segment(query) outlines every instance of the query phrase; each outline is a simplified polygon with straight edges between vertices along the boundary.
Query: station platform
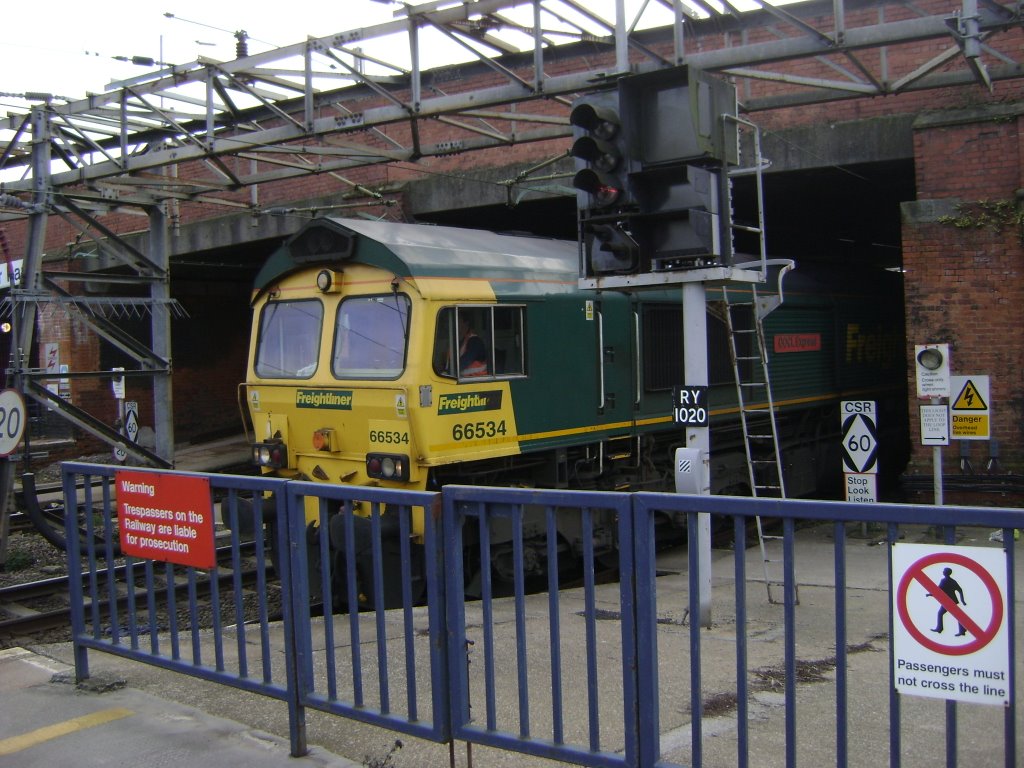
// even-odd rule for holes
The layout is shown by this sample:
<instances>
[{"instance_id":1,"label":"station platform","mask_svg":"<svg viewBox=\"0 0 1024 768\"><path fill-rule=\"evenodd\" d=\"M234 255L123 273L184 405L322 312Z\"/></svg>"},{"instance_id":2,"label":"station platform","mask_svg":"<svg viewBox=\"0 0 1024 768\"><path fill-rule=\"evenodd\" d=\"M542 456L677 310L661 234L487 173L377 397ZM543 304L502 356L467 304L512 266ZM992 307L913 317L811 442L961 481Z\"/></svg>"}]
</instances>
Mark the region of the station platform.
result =
<instances>
[{"instance_id":1,"label":"station platform","mask_svg":"<svg viewBox=\"0 0 1024 768\"><path fill-rule=\"evenodd\" d=\"M193 444L183 444L175 447L175 470L206 472L211 471L221 471L227 468L251 465L251 442L245 435L239 434Z\"/></svg>"},{"instance_id":2,"label":"station platform","mask_svg":"<svg viewBox=\"0 0 1024 768\"><path fill-rule=\"evenodd\" d=\"M449 746L406 737L386 729L307 710L308 757L289 757L287 706L282 702L96 651L89 653L90 680L81 688L74 686L73 648L66 643L0 652L0 768L47 768L58 765L158 768L165 765L267 766L482 767L549 768L563 763L464 743ZM881 531L856 530L850 525L847 542L849 765L887 765L890 691L888 549ZM836 714L834 550L829 524L798 531L796 571L800 589L796 613L798 762L802 765L835 765ZM769 602L762 580L760 553L755 545L747 550L747 620L751 764L763 768L785 767L786 714L782 671L785 635L784 607ZM664 551L658 558L658 631L662 757L664 765L692 765L689 702L689 618L686 612L688 588L686 549ZM732 551L715 549L712 556L712 623L701 631L704 766L735 766L737 718L734 699L736 635ZM903 766L944 765L946 711L944 700L901 695ZM1003 707L959 704L959 764L980 768L1002 766ZM516 663L501 663L497 672L498 712L516 712ZM618 584L600 585L595 601L605 621L614 622ZM575 590L563 591L563 624L583 615L583 596ZM962 528L957 545L993 547L986 529ZM510 599L494 603L494 625L513 625L515 606ZM600 685L621 686L622 671L612 662L599 668ZM530 690L531 708L539 711L549 704L550 692L537 685ZM526 615L543 617L547 595L527 597ZM388 616L387 637L404 637L401 615ZM929 530L907 531L905 541L937 544ZM466 625L478 634L480 612L467 602ZM537 636L526 640L532 649L545 647L539 620ZM1024 754L1024 724L1017 723L1018 754ZM1017 584L1024 583L1024 557L1017 556ZM566 723L567 730L587 729L585 711L580 723ZM601 711L602 718L622 718L613 707ZM1024 680L1021 654L1017 655L1017 681ZM1015 600L1018 618L1024 614L1019 591ZM335 633L338 647L348 642L344 632ZM426 642L417 623L416 642Z\"/></svg>"},{"instance_id":3,"label":"station platform","mask_svg":"<svg viewBox=\"0 0 1024 768\"><path fill-rule=\"evenodd\" d=\"M211 714L169 698L128 686L125 677L109 672L99 673L77 687L73 667L22 647L0 651L0 766L14 768L53 768L57 765L96 768L122 765L149 768L174 765L191 766L207 765L219 768L279 768L285 764L299 768L349 768L360 765L315 747L303 758L290 758L288 741L251 726Z\"/></svg>"}]
</instances>

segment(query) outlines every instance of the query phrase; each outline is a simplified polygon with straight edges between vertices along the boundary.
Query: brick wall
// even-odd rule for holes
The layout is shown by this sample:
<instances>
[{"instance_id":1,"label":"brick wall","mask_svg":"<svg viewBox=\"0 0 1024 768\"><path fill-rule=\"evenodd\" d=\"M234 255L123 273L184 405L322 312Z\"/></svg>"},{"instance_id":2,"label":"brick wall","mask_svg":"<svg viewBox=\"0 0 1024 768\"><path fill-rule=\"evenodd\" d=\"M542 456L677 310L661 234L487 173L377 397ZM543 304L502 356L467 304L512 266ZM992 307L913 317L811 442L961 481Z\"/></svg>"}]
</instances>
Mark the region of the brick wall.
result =
<instances>
[{"instance_id":1,"label":"brick wall","mask_svg":"<svg viewBox=\"0 0 1024 768\"><path fill-rule=\"evenodd\" d=\"M1021 174L1020 117L1012 110L974 111L965 114L952 111L920 121L915 132L915 159L918 202L903 221L903 255L906 272L907 359L911 361L914 343L949 343L953 373L961 375L989 374L992 436L999 442L1001 470L1020 474L1024 468L1021 427L1024 410L1024 338L1024 293L1021 209L1019 195L1024 184ZM932 450L917 447L909 471L923 474L932 472ZM990 446L980 441L971 443L971 463L976 469L986 465ZM959 446L955 443L945 450L944 472L959 473ZM919 443L916 401L912 400L912 440ZM915 392L915 380L910 380L910 391Z\"/></svg>"}]
</instances>

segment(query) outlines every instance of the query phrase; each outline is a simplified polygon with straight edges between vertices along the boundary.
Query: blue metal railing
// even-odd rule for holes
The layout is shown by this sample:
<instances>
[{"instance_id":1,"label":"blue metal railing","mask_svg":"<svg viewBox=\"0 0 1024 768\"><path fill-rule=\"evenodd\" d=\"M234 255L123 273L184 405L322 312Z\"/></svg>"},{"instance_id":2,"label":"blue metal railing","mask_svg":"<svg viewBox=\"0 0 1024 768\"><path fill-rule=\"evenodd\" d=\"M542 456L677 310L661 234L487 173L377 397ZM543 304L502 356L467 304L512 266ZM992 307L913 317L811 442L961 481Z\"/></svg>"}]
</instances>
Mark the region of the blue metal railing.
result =
<instances>
[{"instance_id":1,"label":"blue metal railing","mask_svg":"<svg viewBox=\"0 0 1024 768\"><path fill-rule=\"evenodd\" d=\"M851 759L851 728L863 719L863 709L850 702L848 524L881 526L880 543L888 543L888 595L892 596L892 547L910 526L929 527L950 545L963 525L1002 529L1006 559L1009 702L1003 714L1002 760L1009 767L1018 760L1015 668L1017 664L1013 529L1024 528L1024 510L851 504L645 493L631 494L449 486L440 494L203 474L220 502L224 528L218 535L218 565L204 569L118 556L114 467L73 463L63 466L76 671L80 679L88 676L87 650L101 650L288 702L292 755L306 752L305 709L311 708L436 742L459 740L587 766L701 766L720 757L723 739L708 740L703 679L714 663L720 687L724 657L698 625L701 573L695 536L687 545L684 604L691 621L662 622L665 609L685 609L660 579L657 531L664 520L684 518L694 531L700 514L711 514L733 538L732 553L717 552L716 578L731 578L732 659L735 742L729 764L746 767L761 745L750 710L756 699L749 630L766 615L781 623L783 710L778 728L787 767L806 749L806 725L798 720L798 622L823 615L799 604L797 593L798 532L823 526L831 538L826 550L835 656L831 713L815 712L815 740L825 739L819 722L831 722L835 765L862 764L864 754ZM783 606L766 608L748 596L748 525L755 516L778 521L784 550ZM889 641L887 745L874 733L871 748L888 750L889 765L898 767L918 745L908 721L910 707L895 689L893 643ZM976 711L949 701L944 706L945 763L954 767L964 747L956 737ZM681 721L689 731L684 750L663 748L663 736ZM274 570L281 581L281 605L275 612L268 603ZM667 684L667 673L689 661L689 682ZM876 602L893 634L893 609ZM618 575L614 588L597 582L607 571Z\"/></svg>"},{"instance_id":2,"label":"blue metal railing","mask_svg":"<svg viewBox=\"0 0 1024 768\"><path fill-rule=\"evenodd\" d=\"M286 531L280 523L285 519L283 481L225 475L174 474L180 477L209 477L211 492L223 496L222 507L233 525L217 538L217 564L209 570L131 557L120 558L115 545L116 512L115 466L64 463L63 472L72 629L77 679L88 678L87 649L96 649L286 701L295 709L294 648L289 600L281 599L283 637L272 630L266 595L272 576L265 552L264 530L276 532L277 572L283 596L291 592ZM244 541L238 521L239 494L251 496L256 523L253 541ZM246 618L242 608L252 591L243 580L243 559L257 595L255 618ZM292 752L305 752L305 733L299 728L292 733ZM247 642L250 630L259 636L258 645ZM85 479L81 497L75 488L78 478ZM274 668L273 659L284 659L283 668ZM274 502L266 502L264 494L273 494Z\"/></svg>"},{"instance_id":3,"label":"blue metal railing","mask_svg":"<svg viewBox=\"0 0 1024 768\"><path fill-rule=\"evenodd\" d=\"M633 624L632 537L628 494L548 491L449 486L443 492L446 529L446 552L465 553L448 560L447 580L449 648L454 738L588 766L635 765L637 751L634 670L637 663ZM620 574L617 615L620 620L620 674L608 678L607 669L599 670L601 656L598 639L600 615L596 601L597 543L608 540L596 530L609 525L616 534L617 548L603 557L614 560ZM529 601L526 586L526 539L533 537L546 554L546 568L530 565L546 588L542 597ZM506 722L500 723L497 702L501 680L496 670L500 662L515 666L515 710ZM469 645L467 613L471 606L481 635L483 665L465 659ZM559 581L560 563L570 555L583 567L572 596ZM556 516L579 516L579 541L567 542L559 534ZM567 627L565 603L572 599L582 606L582 623ZM547 647L530 648L531 627L547 625ZM470 697L473 690L483 693L482 717L475 714ZM576 695L565 697L567 667L578 673L573 679ZM495 574L511 571L511 584L494 585ZM539 712L550 684L550 705L543 714ZM501 627L511 627L511 638L498 637ZM618 720L622 727L605 734L602 730ZM562 651L568 644L573 652L572 665ZM500 565L493 561L495 551L508 560ZM582 723L570 733L569 721ZM497 614L511 606L511 616Z\"/></svg>"},{"instance_id":4,"label":"blue metal railing","mask_svg":"<svg viewBox=\"0 0 1024 768\"><path fill-rule=\"evenodd\" d=\"M442 542L440 533L439 494L292 482L287 484L287 509L291 510L289 538L293 542L315 541L315 549L293 545L292 565L294 574L310 573L310 580L294 578L295 641L299 668L299 702L303 705L434 741L448 742L449 732ZM335 566L342 575L343 593L338 595L327 568L310 568L308 552L317 551L320 564L333 562L327 535L314 535L303 511L307 503L316 504L316 532L330 531L331 537L341 541ZM392 520L397 519L397 550L388 556L383 528L385 506ZM317 621L311 610L310 582L318 578L322 614ZM420 632L415 623L414 609L425 598L427 622ZM426 644L428 663L424 674L417 664L417 642ZM375 685L364 676L365 653L376 653L368 664L377 671ZM413 544L414 516L423 520L423 545ZM392 583L400 588L400 606L395 608L388 587ZM401 655L400 676L391 661L392 654ZM412 569L415 562L422 562L422 581ZM363 643L363 632L373 633L374 644ZM413 584L424 583L423 594L414 594ZM356 557L361 544L366 546L368 557ZM422 557L413 557L413 547L422 548ZM404 693L404 707L394 693ZM368 511L367 517L356 514L359 509Z\"/></svg>"},{"instance_id":5,"label":"blue metal railing","mask_svg":"<svg viewBox=\"0 0 1024 768\"><path fill-rule=\"evenodd\" d=\"M785 765L796 766L798 745L796 593L796 525L823 521L832 523L834 574L835 682L835 765L850 765L849 734L850 705L848 695L846 525L872 523L884 526L889 547L889 595L892 591L891 546L899 540L902 526L927 526L939 530L946 544L954 544L957 524L1002 529L1006 559L1009 701L1004 713L1003 757L1007 768L1017 765L1015 670L1017 664L1013 530L1024 525L1023 510L802 501L637 493L632 498L637 527L637 562L641 565L637 583L637 615L640 679L654 688L641 694L641 765L670 766L659 760L658 645L652 632L657 622L657 597L650 574L654 558L654 518L659 514L687 514L689 530L696 530L698 514L718 515L722 521L731 521L735 539L733 550L736 602L736 766L750 766L750 720L746 709L749 698L748 646L745 583L745 538L747 524L756 516L777 520L783 528L784 592L784 629ZM695 620L690 626L691 762L702 766L704 745L701 688L701 636ZM896 768L903 762L901 700L893 681L893 620L891 600L889 606L889 764ZM949 700L946 704L946 766L958 765L957 726L958 703ZM697 616L701 573L693 539L689 542L689 615Z\"/></svg>"}]
</instances>

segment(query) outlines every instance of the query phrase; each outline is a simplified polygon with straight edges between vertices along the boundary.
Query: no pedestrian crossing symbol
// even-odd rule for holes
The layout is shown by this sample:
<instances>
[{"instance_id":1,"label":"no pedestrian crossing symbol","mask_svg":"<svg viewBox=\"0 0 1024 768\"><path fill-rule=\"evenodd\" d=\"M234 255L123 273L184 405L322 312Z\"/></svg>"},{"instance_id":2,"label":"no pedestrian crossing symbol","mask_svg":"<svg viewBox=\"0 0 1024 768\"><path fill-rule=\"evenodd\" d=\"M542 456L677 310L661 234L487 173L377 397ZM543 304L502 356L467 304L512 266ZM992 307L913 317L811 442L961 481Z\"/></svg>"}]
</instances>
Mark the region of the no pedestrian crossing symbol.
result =
<instances>
[{"instance_id":1,"label":"no pedestrian crossing symbol","mask_svg":"<svg viewBox=\"0 0 1024 768\"><path fill-rule=\"evenodd\" d=\"M896 690L902 694L1005 706L1010 702L1008 633L1007 626L1007 573L1006 556L1002 548L949 546L897 543L892 546L892 606L893 678Z\"/></svg>"}]
</instances>

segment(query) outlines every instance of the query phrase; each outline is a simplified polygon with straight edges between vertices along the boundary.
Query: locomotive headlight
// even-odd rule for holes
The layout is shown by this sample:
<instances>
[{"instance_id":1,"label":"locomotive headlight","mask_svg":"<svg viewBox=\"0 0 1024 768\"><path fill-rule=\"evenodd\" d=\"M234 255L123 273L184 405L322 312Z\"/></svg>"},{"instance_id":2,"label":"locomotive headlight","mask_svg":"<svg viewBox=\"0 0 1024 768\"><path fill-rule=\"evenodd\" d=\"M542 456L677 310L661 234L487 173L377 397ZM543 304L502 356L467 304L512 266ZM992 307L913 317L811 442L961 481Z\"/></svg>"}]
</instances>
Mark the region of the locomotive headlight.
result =
<instances>
[{"instance_id":1,"label":"locomotive headlight","mask_svg":"<svg viewBox=\"0 0 1024 768\"><path fill-rule=\"evenodd\" d=\"M409 477L409 461L408 456L388 454L368 454L366 460L366 472L369 477L390 480L408 481Z\"/></svg>"},{"instance_id":2,"label":"locomotive headlight","mask_svg":"<svg viewBox=\"0 0 1024 768\"><path fill-rule=\"evenodd\" d=\"M286 466L288 461L287 456L287 449L283 442L268 442L264 443L258 443L253 446L253 452L252 457L253 463L261 467L276 468L280 468Z\"/></svg>"},{"instance_id":3,"label":"locomotive headlight","mask_svg":"<svg viewBox=\"0 0 1024 768\"><path fill-rule=\"evenodd\" d=\"M326 269L321 269L316 276L316 284L318 289L323 293L333 293L340 290L342 282L341 277L341 273Z\"/></svg>"}]
</instances>

